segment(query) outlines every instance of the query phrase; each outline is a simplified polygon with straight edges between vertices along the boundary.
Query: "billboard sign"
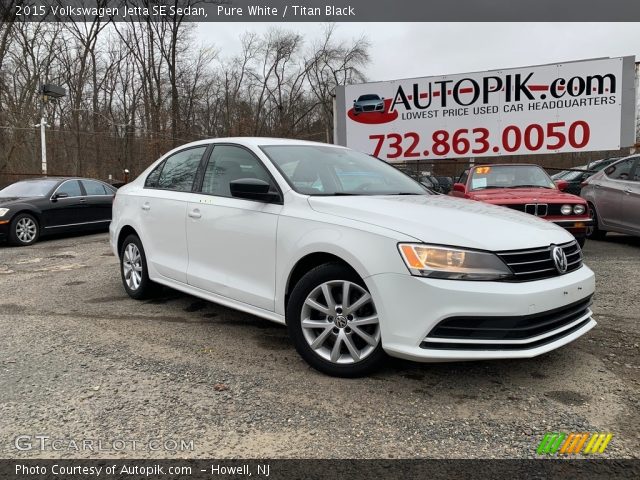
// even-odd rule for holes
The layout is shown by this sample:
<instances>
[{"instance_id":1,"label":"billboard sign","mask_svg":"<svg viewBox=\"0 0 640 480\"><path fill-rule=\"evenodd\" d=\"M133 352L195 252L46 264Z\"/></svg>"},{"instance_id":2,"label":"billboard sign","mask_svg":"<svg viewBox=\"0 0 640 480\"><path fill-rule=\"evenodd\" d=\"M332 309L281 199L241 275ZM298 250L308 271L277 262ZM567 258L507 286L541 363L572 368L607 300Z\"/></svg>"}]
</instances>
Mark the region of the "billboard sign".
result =
<instances>
[{"instance_id":1,"label":"billboard sign","mask_svg":"<svg viewBox=\"0 0 640 480\"><path fill-rule=\"evenodd\" d=\"M634 57L618 57L474 73L367 83L340 87L336 91L336 142L390 161L517 155L606 150L615 150L635 143L635 108Z\"/></svg>"}]
</instances>

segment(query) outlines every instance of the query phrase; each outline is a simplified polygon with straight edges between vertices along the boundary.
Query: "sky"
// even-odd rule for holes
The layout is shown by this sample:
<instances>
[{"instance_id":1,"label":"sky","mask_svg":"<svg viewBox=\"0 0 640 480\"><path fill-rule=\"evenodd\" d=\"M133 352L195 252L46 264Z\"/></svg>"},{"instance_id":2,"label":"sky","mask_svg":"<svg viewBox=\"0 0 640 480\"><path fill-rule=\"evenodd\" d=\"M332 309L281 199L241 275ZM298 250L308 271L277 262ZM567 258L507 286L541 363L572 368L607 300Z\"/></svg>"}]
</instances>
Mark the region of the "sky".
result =
<instances>
[{"instance_id":1,"label":"sky","mask_svg":"<svg viewBox=\"0 0 640 480\"><path fill-rule=\"evenodd\" d=\"M350 39L365 35L371 43L371 62L366 70L367 80L372 81L461 73L560 62L600 57L611 57L633 55L640 61L640 23L337 23L337 38ZM274 27L297 31L304 34L308 44L319 38L325 25L314 23L210 23L198 23L196 36L203 44L212 45L225 57L238 53L240 47L239 36L244 31L264 32Z\"/></svg>"}]
</instances>

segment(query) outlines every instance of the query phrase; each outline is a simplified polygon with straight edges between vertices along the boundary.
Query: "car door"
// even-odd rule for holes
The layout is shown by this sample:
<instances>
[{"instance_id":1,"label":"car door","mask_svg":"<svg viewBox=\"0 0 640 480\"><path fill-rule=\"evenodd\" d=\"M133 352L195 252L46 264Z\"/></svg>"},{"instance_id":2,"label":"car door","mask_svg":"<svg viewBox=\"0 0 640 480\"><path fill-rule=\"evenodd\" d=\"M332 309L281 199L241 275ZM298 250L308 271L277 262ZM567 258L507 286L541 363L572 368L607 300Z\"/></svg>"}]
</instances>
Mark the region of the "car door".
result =
<instances>
[{"instance_id":1,"label":"car door","mask_svg":"<svg viewBox=\"0 0 640 480\"><path fill-rule=\"evenodd\" d=\"M634 168L630 176L630 180L626 182L623 188L623 203L622 208L623 212L623 216L622 220L623 224L630 232L640 236L640 158L636 157Z\"/></svg>"},{"instance_id":2,"label":"car door","mask_svg":"<svg viewBox=\"0 0 640 480\"><path fill-rule=\"evenodd\" d=\"M214 146L205 168L198 198L188 204L187 235L189 254L188 281L190 285L270 311L274 311L276 250L276 239L278 219L283 205L231 197L229 183L242 178L257 178L271 183L275 190L276 184L261 161L251 152L243 147L225 144Z\"/></svg>"},{"instance_id":3,"label":"car door","mask_svg":"<svg viewBox=\"0 0 640 480\"><path fill-rule=\"evenodd\" d=\"M141 194L136 203L141 212L140 221L141 237L143 242L148 263L160 275L186 284L187 276L188 255L186 231L186 219L187 207L191 199L193 186L201 160L208 146L200 145L175 152L158 165L148 176Z\"/></svg>"},{"instance_id":4,"label":"car door","mask_svg":"<svg viewBox=\"0 0 640 480\"><path fill-rule=\"evenodd\" d=\"M635 162L635 158L630 158L625 160L618 162L608 167L600 178L593 182L593 188L594 202L598 216L603 227L620 227L624 225L623 198L625 194L624 190L627 186Z\"/></svg>"},{"instance_id":5,"label":"car door","mask_svg":"<svg viewBox=\"0 0 640 480\"><path fill-rule=\"evenodd\" d=\"M54 191L49 199L48 203L43 207L42 212L44 222L44 229L51 231L71 230L82 227L86 220L86 198L80 184L79 180L75 179L69 179L61 183Z\"/></svg>"},{"instance_id":6,"label":"car door","mask_svg":"<svg viewBox=\"0 0 640 480\"><path fill-rule=\"evenodd\" d=\"M101 182L94 180L88 180L84 179L80 181L86 193L86 205L87 203L86 216L87 222L96 224L110 222L111 218L113 198L114 194L112 189Z\"/></svg>"}]
</instances>

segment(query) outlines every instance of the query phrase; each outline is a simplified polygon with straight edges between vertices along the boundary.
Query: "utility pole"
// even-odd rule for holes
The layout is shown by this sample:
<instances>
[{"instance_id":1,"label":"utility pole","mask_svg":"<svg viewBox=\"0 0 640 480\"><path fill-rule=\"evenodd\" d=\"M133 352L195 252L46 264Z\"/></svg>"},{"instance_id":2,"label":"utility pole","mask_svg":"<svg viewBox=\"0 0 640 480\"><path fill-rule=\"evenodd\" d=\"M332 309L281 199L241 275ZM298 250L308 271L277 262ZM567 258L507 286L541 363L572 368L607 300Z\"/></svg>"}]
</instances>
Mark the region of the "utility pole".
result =
<instances>
[{"instance_id":1,"label":"utility pole","mask_svg":"<svg viewBox=\"0 0 640 480\"><path fill-rule=\"evenodd\" d=\"M46 84L41 86L40 124L35 126L40 126L41 142L41 171L42 175L47 176L46 142L46 126L45 109L46 105L50 99L53 100L64 97L66 94L66 90L59 86L50 84Z\"/></svg>"},{"instance_id":2,"label":"utility pole","mask_svg":"<svg viewBox=\"0 0 640 480\"><path fill-rule=\"evenodd\" d=\"M45 109L46 97L44 94L42 97L40 112L40 125L41 153L41 172L43 176L47 176L47 170L46 147L46 137L45 126L46 128Z\"/></svg>"}]
</instances>

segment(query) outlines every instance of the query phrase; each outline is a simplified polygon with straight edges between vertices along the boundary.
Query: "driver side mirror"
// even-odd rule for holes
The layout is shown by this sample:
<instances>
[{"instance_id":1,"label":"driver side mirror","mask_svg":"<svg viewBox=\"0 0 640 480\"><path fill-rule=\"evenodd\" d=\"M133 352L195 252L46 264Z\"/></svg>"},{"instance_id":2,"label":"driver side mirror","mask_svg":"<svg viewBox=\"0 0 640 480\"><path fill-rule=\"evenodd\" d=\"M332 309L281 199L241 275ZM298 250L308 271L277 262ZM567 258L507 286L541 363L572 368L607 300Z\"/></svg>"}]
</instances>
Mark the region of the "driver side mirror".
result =
<instances>
[{"instance_id":1,"label":"driver side mirror","mask_svg":"<svg viewBox=\"0 0 640 480\"><path fill-rule=\"evenodd\" d=\"M454 192L458 192L464 194L466 194L466 188L465 184L459 183L454 183L452 189Z\"/></svg>"},{"instance_id":2,"label":"driver side mirror","mask_svg":"<svg viewBox=\"0 0 640 480\"><path fill-rule=\"evenodd\" d=\"M260 201L270 203L280 202L281 198L279 194L270 191L271 187L269 183L263 180L254 178L246 178L235 180L230 182L229 186L232 197Z\"/></svg>"},{"instance_id":3,"label":"driver side mirror","mask_svg":"<svg viewBox=\"0 0 640 480\"><path fill-rule=\"evenodd\" d=\"M554 182L559 191L566 191L569 185L567 181L563 180L556 180Z\"/></svg>"},{"instance_id":4,"label":"driver side mirror","mask_svg":"<svg viewBox=\"0 0 640 480\"><path fill-rule=\"evenodd\" d=\"M58 192L60 193L55 193L52 198L52 201L57 201L57 200L62 198L66 198L69 196L68 193L64 192Z\"/></svg>"}]
</instances>

